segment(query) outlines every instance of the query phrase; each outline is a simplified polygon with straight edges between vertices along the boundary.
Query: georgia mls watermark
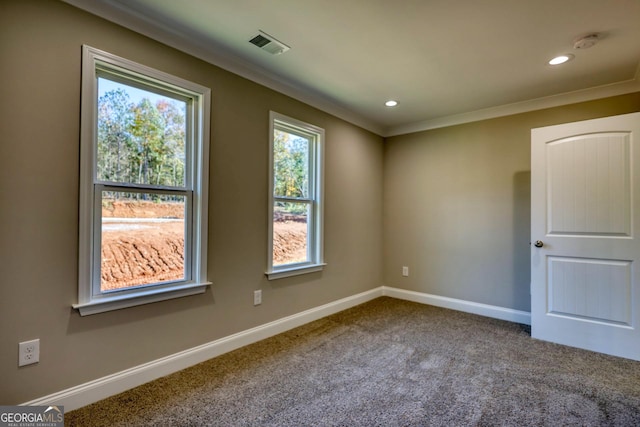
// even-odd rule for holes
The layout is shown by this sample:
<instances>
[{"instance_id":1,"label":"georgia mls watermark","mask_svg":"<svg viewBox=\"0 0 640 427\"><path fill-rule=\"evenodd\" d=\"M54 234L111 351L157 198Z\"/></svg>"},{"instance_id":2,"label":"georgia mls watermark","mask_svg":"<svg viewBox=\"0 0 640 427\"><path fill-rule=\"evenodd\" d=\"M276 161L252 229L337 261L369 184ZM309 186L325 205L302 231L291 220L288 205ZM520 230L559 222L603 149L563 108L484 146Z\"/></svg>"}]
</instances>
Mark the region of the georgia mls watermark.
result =
<instances>
[{"instance_id":1,"label":"georgia mls watermark","mask_svg":"<svg viewBox=\"0 0 640 427\"><path fill-rule=\"evenodd\" d=\"M0 427L64 427L64 406L0 406Z\"/></svg>"}]
</instances>

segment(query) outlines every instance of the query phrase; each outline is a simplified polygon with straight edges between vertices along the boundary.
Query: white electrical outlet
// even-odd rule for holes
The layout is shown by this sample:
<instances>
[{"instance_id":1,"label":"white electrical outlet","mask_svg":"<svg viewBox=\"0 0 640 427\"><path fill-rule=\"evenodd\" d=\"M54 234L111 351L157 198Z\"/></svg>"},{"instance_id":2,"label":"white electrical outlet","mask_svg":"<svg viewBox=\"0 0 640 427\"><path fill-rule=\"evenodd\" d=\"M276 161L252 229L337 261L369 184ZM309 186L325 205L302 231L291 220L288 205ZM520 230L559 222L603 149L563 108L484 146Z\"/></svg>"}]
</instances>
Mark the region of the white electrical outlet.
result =
<instances>
[{"instance_id":1,"label":"white electrical outlet","mask_svg":"<svg viewBox=\"0 0 640 427\"><path fill-rule=\"evenodd\" d=\"M254 306L260 305L262 302L262 291L260 290L255 290L254 293Z\"/></svg>"},{"instance_id":2,"label":"white electrical outlet","mask_svg":"<svg viewBox=\"0 0 640 427\"><path fill-rule=\"evenodd\" d=\"M407 266L403 266L402 269L402 276L407 277L409 276L409 267Z\"/></svg>"},{"instance_id":3,"label":"white electrical outlet","mask_svg":"<svg viewBox=\"0 0 640 427\"><path fill-rule=\"evenodd\" d=\"M23 366L38 363L39 359L40 348L39 350L40 342L38 338L34 340L19 343L19 351L18 366Z\"/></svg>"}]
</instances>

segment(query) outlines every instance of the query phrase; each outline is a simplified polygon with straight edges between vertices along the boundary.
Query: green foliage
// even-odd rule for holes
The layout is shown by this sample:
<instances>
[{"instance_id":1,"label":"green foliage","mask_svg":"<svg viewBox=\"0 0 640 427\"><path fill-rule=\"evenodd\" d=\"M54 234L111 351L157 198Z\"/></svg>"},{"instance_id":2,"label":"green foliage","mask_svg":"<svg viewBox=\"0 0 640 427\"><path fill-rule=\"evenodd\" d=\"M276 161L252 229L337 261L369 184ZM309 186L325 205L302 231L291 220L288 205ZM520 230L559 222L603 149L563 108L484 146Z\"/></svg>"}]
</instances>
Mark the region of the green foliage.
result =
<instances>
[{"instance_id":1,"label":"green foliage","mask_svg":"<svg viewBox=\"0 0 640 427\"><path fill-rule=\"evenodd\" d=\"M274 208L274 213L276 217L279 214L284 214L282 213L291 214L305 216L308 214L308 204L300 202L276 202Z\"/></svg>"},{"instance_id":2,"label":"green foliage","mask_svg":"<svg viewBox=\"0 0 640 427\"><path fill-rule=\"evenodd\" d=\"M131 177L131 163L126 160L133 149L133 141L130 132L132 117L131 111L133 106L127 93L122 88L107 93L98 100L98 145L97 149L98 171L98 179L106 181L114 181L119 182L128 181Z\"/></svg>"},{"instance_id":3,"label":"green foliage","mask_svg":"<svg viewBox=\"0 0 640 427\"><path fill-rule=\"evenodd\" d=\"M308 166L309 140L282 131L276 130L274 136L274 195L284 197L309 198L308 172L309 174Z\"/></svg>"},{"instance_id":4,"label":"green foliage","mask_svg":"<svg viewBox=\"0 0 640 427\"><path fill-rule=\"evenodd\" d=\"M186 139L185 114L177 100L162 99L153 104L146 97L136 104L130 101L130 97L124 89L117 89L106 93L98 99L98 136L97 159L97 179L105 181L170 186L185 186L185 143Z\"/></svg>"}]
</instances>

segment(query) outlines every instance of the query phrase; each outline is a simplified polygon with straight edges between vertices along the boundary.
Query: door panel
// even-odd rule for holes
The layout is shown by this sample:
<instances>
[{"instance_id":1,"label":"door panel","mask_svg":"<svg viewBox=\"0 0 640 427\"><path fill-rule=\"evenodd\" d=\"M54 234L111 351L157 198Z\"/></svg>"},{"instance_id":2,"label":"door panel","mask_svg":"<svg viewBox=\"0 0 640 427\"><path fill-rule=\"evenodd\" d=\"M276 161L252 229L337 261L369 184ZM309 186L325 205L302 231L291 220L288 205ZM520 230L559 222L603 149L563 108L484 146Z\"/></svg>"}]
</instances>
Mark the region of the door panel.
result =
<instances>
[{"instance_id":1,"label":"door panel","mask_svg":"<svg viewBox=\"0 0 640 427\"><path fill-rule=\"evenodd\" d=\"M630 232L630 189L630 133L599 133L568 138L548 143L547 148L548 153L547 162L548 192L547 198L549 234L622 235L628 236Z\"/></svg>"},{"instance_id":2,"label":"door panel","mask_svg":"<svg viewBox=\"0 0 640 427\"><path fill-rule=\"evenodd\" d=\"M640 221L640 145L640 113L625 115L536 129L532 129L532 242L543 241L542 247L531 246L532 337L540 339L633 359L640 360L640 282L638 276L638 263L640 259L640 242L636 229Z\"/></svg>"},{"instance_id":3,"label":"door panel","mask_svg":"<svg viewBox=\"0 0 640 427\"><path fill-rule=\"evenodd\" d=\"M564 257L548 257L548 313L558 315L599 322L605 322L631 326L630 309L631 281L631 263L627 261L622 261L587 259Z\"/></svg>"}]
</instances>

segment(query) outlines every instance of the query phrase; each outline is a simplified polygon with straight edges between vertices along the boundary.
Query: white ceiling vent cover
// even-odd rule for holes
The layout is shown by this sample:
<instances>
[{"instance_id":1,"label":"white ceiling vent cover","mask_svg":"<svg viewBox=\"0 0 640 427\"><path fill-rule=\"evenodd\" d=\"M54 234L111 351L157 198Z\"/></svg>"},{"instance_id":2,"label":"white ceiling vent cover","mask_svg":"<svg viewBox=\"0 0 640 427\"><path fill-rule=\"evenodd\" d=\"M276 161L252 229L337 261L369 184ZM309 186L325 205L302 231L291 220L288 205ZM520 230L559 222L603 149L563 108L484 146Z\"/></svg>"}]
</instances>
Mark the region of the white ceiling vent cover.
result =
<instances>
[{"instance_id":1,"label":"white ceiling vent cover","mask_svg":"<svg viewBox=\"0 0 640 427\"><path fill-rule=\"evenodd\" d=\"M260 30L259 33L251 38L249 42L262 49L274 55L278 55L287 51L291 48L273 37L267 34Z\"/></svg>"}]
</instances>

